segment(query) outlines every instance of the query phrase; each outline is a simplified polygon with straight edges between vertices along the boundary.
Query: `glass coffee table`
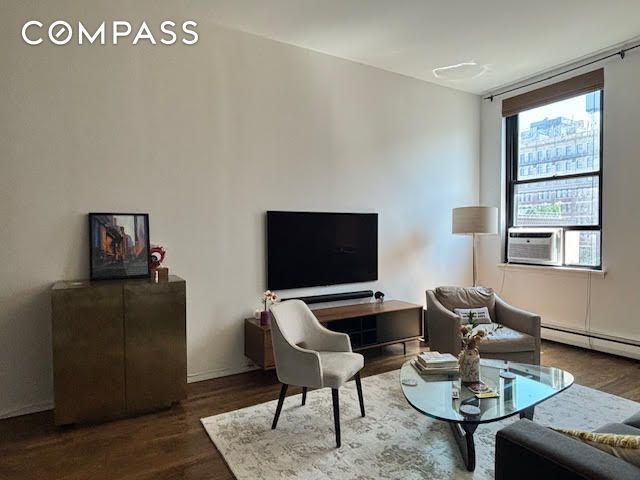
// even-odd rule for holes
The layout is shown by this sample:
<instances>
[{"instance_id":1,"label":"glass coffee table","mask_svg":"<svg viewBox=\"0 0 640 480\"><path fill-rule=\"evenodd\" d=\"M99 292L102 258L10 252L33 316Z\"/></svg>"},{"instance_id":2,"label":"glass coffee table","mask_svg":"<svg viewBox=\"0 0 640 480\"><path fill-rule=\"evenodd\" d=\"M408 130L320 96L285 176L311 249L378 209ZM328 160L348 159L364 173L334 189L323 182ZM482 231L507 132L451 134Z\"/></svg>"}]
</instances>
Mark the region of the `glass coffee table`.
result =
<instances>
[{"instance_id":1,"label":"glass coffee table","mask_svg":"<svg viewBox=\"0 0 640 480\"><path fill-rule=\"evenodd\" d=\"M574 383L574 377L569 373L557 368L515 363L498 360L481 359L480 368L481 381L500 394L495 398L479 399L461 383L458 375L420 375L412 364L413 360L407 362L401 367L400 378L403 394L410 405L425 415L449 423L468 471L475 470L475 448L473 435L479 424L494 422L518 414L523 418L533 419L535 406L568 388ZM452 391L456 387L459 392L459 399L452 398Z\"/></svg>"}]
</instances>

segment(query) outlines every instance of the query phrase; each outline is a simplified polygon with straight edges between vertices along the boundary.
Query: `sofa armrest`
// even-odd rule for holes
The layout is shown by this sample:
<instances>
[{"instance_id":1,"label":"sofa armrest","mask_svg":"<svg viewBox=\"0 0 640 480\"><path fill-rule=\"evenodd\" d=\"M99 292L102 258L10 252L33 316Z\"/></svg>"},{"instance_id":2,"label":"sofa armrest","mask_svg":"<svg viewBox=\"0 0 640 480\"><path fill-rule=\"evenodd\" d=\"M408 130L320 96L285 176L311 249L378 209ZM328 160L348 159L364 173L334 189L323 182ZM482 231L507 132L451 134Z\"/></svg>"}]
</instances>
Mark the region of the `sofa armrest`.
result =
<instances>
[{"instance_id":1,"label":"sofa armrest","mask_svg":"<svg viewBox=\"0 0 640 480\"><path fill-rule=\"evenodd\" d=\"M507 303L496 295L495 298L496 302L495 306L496 316L496 321L514 330L539 338L540 337L541 319L539 315L517 308Z\"/></svg>"},{"instance_id":2,"label":"sofa armrest","mask_svg":"<svg viewBox=\"0 0 640 480\"><path fill-rule=\"evenodd\" d=\"M431 350L443 353L450 353L454 355L458 355L461 349L460 317L447 309L437 300L433 291L427 289L426 293L427 307L426 313L429 344Z\"/></svg>"},{"instance_id":3,"label":"sofa armrest","mask_svg":"<svg viewBox=\"0 0 640 480\"><path fill-rule=\"evenodd\" d=\"M499 323L514 330L530 335L535 338L536 346L536 354L535 363L540 364L541 334L541 316L515 307L507 303L495 294L496 305L495 303L496 321Z\"/></svg>"},{"instance_id":4,"label":"sofa armrest","mask_svg":"<svg viewBox=\"0 0 640 480\"><path fill-rule=\"evenodd\" d=\"M495 480L519 479L574 480L588 479L593 480L631 480L640 478L640 469L614 456L528 420L520 420L501 430L496 435L495 460Z\"/></svg>"}]
</instances>

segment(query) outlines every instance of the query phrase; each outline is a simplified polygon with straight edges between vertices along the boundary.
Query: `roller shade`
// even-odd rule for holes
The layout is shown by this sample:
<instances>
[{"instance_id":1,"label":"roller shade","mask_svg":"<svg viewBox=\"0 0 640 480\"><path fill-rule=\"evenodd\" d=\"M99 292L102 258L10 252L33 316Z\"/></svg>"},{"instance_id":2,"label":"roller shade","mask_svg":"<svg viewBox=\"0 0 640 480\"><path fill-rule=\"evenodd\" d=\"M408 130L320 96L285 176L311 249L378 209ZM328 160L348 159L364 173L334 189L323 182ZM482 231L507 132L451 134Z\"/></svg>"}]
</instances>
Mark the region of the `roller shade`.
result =
<instances>
[{"instance_id":1,"label":"roller shade","mask_svg":"<svg viewBox=\"0 0 640 480\"><path fill-rule=\"evenodd\" d=\"M593 91L603 89L604 85L604 69L600 69L562 81L558 83L534 90L503 100L502 105L502 113L503 117L508 117L527 110Z\"/></svg>"}]
</instances>

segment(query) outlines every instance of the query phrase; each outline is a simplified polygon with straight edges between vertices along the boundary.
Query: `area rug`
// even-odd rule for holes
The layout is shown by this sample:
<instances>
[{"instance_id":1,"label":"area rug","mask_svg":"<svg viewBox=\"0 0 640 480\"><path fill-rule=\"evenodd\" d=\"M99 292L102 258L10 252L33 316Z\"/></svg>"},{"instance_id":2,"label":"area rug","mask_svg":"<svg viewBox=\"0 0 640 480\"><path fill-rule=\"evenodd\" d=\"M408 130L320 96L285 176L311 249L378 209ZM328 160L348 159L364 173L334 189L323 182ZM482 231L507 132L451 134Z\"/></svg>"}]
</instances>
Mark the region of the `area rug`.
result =
<instances>
[{"instance_id":1,"label":"area rug","mask_svg":"<svg viewBox=\"0 0 640 480\"><path fill-rule=\"evenodd\" d=\"M342 445L341 449L335 449L331 396L330 389L309 391L306 406L301 406L301 395L287 397L276 431L270 429L277 401L270 402L202 419L203 426L238 480L305 479L343 479L347 480L388 479L420 480L429 479L494 479L494 445L496 431L518 420L517 416L502 421L478 426L475 435L477 464L475 472L466 471L449 427L446 423L428 418L409 406L403 396L399 382L399 370L362 379L367 417L360 417L354 382L350 382L340 390ZM564 392L536 406L535 421L540 424L583 429L592 429L610 422L620 421L640 410L638 403L575 384Z\"/></svg>"}]
</instances>

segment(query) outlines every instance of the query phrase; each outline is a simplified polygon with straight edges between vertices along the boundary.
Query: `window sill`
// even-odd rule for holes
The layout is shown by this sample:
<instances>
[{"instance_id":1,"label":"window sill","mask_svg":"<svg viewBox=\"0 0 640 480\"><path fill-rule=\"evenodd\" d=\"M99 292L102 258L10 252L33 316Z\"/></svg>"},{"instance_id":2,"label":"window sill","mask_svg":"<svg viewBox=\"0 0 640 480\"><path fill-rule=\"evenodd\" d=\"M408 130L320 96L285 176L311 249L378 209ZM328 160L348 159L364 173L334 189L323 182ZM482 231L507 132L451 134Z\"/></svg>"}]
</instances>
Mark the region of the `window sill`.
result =
<instances>
[{"instance_id":1,"label":"window sill","mask_svg":"<svg viewBox=\"0 0 640 480\"><path fill-rule=\"evenodd\" d=\"M606 276L606 271L601 269L595 269L575 267L552 266L542 265L510 264L512 263L501 263L496 266L503 271L522 271L536 273L566 273L586 276L591 275L602 277Z\"/></svg>"}]
</instances>

